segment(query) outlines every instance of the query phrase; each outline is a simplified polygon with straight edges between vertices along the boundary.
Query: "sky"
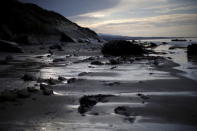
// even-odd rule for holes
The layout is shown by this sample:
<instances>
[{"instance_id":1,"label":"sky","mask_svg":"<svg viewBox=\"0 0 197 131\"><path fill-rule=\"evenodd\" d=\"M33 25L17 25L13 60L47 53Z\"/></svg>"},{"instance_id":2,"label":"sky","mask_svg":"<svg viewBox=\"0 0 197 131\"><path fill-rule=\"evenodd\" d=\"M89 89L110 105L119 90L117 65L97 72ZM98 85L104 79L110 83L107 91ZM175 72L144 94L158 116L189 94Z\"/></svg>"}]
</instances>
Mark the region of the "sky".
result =
<instances>
[{"instance_id":1,"label":"sky","mask_svg":"<svg viewBox=\"0 0 197 131\"><path fill-rule=\"evenodd\" d=\"M197 0L19 0L25 2L34 3L46 9L55 11L61 14L67 18L81 26L90 28L98 33L107 34L129 36L147 36L151 37L164 36L189 37L197 37Z\"/></svg>"}]
</instances>

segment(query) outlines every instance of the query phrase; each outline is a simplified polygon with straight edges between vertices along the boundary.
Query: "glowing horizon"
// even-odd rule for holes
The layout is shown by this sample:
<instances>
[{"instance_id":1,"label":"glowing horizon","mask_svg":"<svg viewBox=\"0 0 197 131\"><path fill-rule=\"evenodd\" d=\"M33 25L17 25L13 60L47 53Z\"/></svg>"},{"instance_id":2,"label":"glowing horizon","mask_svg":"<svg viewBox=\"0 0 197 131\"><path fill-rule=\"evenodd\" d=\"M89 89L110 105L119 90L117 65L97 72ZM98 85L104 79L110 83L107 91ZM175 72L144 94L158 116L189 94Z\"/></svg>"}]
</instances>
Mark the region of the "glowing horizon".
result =
<instances>
[{"instance_id":1,"label":"glowing horizon","mask_svg":"<svg viewBox=\"0 0 197 131\"><path fill-rule=\"evenodd\" d=\"M197 37L197 1L193 0L138 0L82 0L84 1L76 0L60 0L57 2L51 0L39 2L34 0L29 0L29 1L37 4L47 9L56 11L63 15L72 21L80 25L81 26L90 28L99 33L116 35L137 36L167 36L190 37ZM28 0L25 1L28 2Z\"/></svg>"}]
</instances>

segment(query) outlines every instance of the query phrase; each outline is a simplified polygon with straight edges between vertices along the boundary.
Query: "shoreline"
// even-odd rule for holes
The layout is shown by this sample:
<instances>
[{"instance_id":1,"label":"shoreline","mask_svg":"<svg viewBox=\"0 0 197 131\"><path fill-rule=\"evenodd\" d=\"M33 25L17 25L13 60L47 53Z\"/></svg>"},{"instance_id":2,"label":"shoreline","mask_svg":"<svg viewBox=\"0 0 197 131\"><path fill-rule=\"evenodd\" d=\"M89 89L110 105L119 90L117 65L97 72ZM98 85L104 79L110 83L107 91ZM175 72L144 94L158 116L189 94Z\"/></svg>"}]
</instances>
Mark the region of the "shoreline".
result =
<instances>
[{"instance_id":1,"label":"shoreline","mask_svg":"<svg viewBox=\"0 0 197 131\"><path fill-rule=\"evenodd\" d=\"M31 131L36 130L51 130L55 131L64 130L74 131L88 130L103 131L107 130L112 131L120 131L118 130L128 131L132 129L137 131L140 130L144 131L148 129L151 130L157 130L163 127L170 131L178 130L182 128L182 130L197 130L196 124L197 118L196 110L197 108L197 91L196 86L197 82L178 75L179 71L173 68L178 64L167 62L161 69L156 66L147 65L142 59L142 62L137 62L127 66L124 71L119 64L117 69L110 70L110 66L102 65L104 66L84 64L84 68L82 65L84 57L80 58L81 54L80 55L68 57L65 61L44 66L44 67L49 69L45 71L46 76L57 76L62 73L64 78L67 75L62 72L71 71L70 73L78 74L77 68L81 72L87 69L94 71L92 74L85 74L85 76L80 76L73 82L68 84L63 82L49 86L53 89L54 94L50 96L44 96L40 90L36 93L31 93L30 97L24 99L18 98L13 102L0 102L0 128L2 131L23 130L27 130ZM166 75L166 79L150 80L122 81L117 80L113 81L109 80L90 79L86 79L86 75L90 75L90 77L103 76L113 77L115 75L106 72L108 71L118 73L117 77L123 77L119 74L131 71L140 68L150 67L152 68L145 73L150 77L157 75L154 77L164 77L157 70L171 73ZM88 95L94 97L99 94L112 95L108 97L107 96L104 102L99 102L95 105L83 115L78 112L81 98ZM123 114L118 114L114 111L119 107L124 107ZM88 56L99 56L98 50L92 52L90 51ZM32 67L28 65L27 68L37 69L40 66L33 65ZM58 57L62 55L63 51L55 53ZM80 63L75 63L68 66L67 63L72 62L78 61ZM177 79L168 79L168 76L175 76ZM25 88L31 84L27 82L27 84L22 84ZM41 62L44 60L37 58L31 57ZM83 53L83 47L80 46L81 50ZM23 74L21 71L21 74L16 74L19 76ZM19 77L17 81L22 81ZM96 73L96 71L100 71L101 73ZM138 74L139 78L143 76ZM15 84L15 86L21 85L19 82L19 85Z\"/></svg>"}]
</instances>

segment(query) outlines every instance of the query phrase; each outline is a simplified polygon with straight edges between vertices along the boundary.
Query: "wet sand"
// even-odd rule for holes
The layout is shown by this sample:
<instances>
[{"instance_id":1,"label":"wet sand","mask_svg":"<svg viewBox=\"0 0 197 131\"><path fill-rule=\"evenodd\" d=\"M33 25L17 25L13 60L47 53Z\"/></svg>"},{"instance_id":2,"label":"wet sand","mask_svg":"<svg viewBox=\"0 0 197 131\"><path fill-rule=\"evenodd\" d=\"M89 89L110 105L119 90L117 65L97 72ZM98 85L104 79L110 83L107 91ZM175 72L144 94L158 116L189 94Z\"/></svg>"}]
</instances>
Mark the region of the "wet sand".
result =
<instances>
[{"instance_id":1,"label":"wet sand","mask_svg":"<svg viewBox=\"0 0 197 131\"><path fill-rule=\"evenodd\" d=\"M64 47L68 50L64 52L55 51L55 55L51 57L47 57L47 50L37 50L32 54L30 48L25 54L17 55L14 61L7 65L0 65L0 90L3 91L6 89L24 89L37 83L36 81L24 82L21 78L25 73L30 72L41 78L52 78L56 79L60 76L67 78L77 78L71 83L67 83L67 80L49 86L54 90L54 95L48 96L43 95L41 90L32 94L27 98L18 98L12 102L8 101L0 102L0 130L4 131L13 131L17 130L32 131L36 130L41 131L66 131L64 130L73 131L128 131L132 130L137 131L156 130L180 131L191 130L195 131L197 128L197 94L196 81L178 75L179 71L172 68L178 65L171 62L156 67L150 64L150 61L143 60L135 61L131 64L124 64L116 65L117 67L113 69L114 65L91 65L89 61L82 61L91 56L101 56L96 58L101 61L106 62L106 59L102 57L98 49L93 49L88 46L78 45L74 48L71 44ZM86 112L81 115L78 111L80 104L80 99L85 96L91 96L93 97L99 94L108 95L103 101L98 101ZM56 62L52 62L54 58L60 57L66 57L66 61ZM86 72L81 76L77 75L82 72ZM40 59L35 56L45 56ZM70 56L73 52L76 56ZM35 87L39 89L39 84Z\"/></svg>"}]
</instances>

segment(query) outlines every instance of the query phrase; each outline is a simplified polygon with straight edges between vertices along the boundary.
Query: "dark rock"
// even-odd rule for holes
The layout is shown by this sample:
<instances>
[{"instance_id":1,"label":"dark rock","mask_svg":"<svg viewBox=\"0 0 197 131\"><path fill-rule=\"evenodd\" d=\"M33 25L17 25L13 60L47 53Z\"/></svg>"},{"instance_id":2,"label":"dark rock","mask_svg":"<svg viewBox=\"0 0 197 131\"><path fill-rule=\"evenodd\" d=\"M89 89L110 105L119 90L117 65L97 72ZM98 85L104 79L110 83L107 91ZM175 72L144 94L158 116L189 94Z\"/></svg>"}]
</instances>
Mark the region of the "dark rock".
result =
<instances>
[{"instance_id":1,"label":"dark rock","mask_svg":"<svg viewBox=\"0 0 197 131\"><path fill-rule=\"evenodd\" d=\"M88 74L88 72L82 72L77 75L79 76L83 76Z\"/></svg>"},{"instance_id":2,"label":"dark rock","mask_svg":"<svg viewBox=\"0 0 197 131\"><path fill-rule=\"evenodd\" d=\"M153 48L157 47L157 44L152 42L150 43L149 44L149 48Z\"/></svg>"},{"instance_id":3,"label":"dark rock","mask_svg":"<svg viewBox=\"0 0 197 131\"><path fill-rule=\"evenodd\" d=\"M54 62L61 62L65 61L65 58L57 58L52 61Z\"/></svg>"},{"instance_id":4,"label":"dark rock","mask_svg":"<svg viewBox=\"0 0 197 131\"><path fill-rule=\"evenodd\" d=\"M69 84L73 83L78 79L74 78L71 78L67 80L68 85Z\"/></svg>"},{"instance_id":5,"label":"dark rock","mask_svg":"<svg viewBox=\"0 0 197 131\"><path fill-rule=\"evenodd\" d=\"M61 35L61 39L59 39L63 42L74 42L74 40L67 35L63 33Z\"/></svg>"},{"instance_id":6,"label":"dark rock","mask_svg":"<svg viewBox=\"0 0 197 131\"><path fill-rule=\"evenodd\" d=\"M48 48L52 50L56 49L60 51L63 51L63 47L61 45L57 44L55 45L53 45Z\"/></svg>"},{"instance_id":7,"label":"dark rock","mask_svg":"<svg viewBox=\"0 0 197 131\"><path fill-rule=\"evenodd\" d=\"M52 52L54 51L49 50L48 49L48 53L51 55L55 54Z\"/></svg>"},{"instance_id":8,"label":"dark rock","mask_svg":"<svg viewBox=\"0 0 197 131\"><path fill-rule=\"evenodd\" d=\"M48 88L43 88L45 89L41 91L43 91L43 95L47 95L48 96L53 95L53 90Z\"/></svg>"},{"instance_id":9,"label":"dark rock","mask_svg":"<svg viewBox=\"0 0 197 131\"><path fill-rule=\"evenodd\" d=\"M123 64L122 63L120 59L119 59L111 59L109 60L111 65Z\"/></svg>"},{"instance_id":10,"label":"dark rock","mask_svg":"<svg viewBox=\"0 0 197 131\"><path fill-rule=\"evenodd\" d=\"M142 99L145 100L150 99L150 97L143 95L145 94L138 93L137 96L138 96Z\"/></svg>"},{"instance_id":11,"label":"dark rock","mask_svg":"<svg viewBox=\"0 0 197 131\"><path fill-rule=\"evenodd\" d=\"M46 90L44 89L50 87L46 84L44 83L41 83L40 86L40 90Z\"/></svg>"},{"instance_id":12,"label":"dark rock","mask_svg":"<svg viewBox=\"0 0 197 131\"><path fill-rule=\"evenodd\" d=\"M79 102L80 102L80 107L79 105L78 112L81 114L83 114L92 109L98 102L103 102L101 103L107 102L107 99L106 98L113 96L111 95L104 95L98 94L100 95L85 96L82 97Z\"/></svg>"},{"instance_id":13,"label":"dark rock","mask_svg":"<svg viewBox=\"0 0 197 131\"><path fill-rule=\"evenodd\" d=\"M15 58L13 56L9 55L5 57L5 60L8 61L13 60Z\"/></svg>"},{"instance_id":14,"label":"dark rock","mask_svg":"<svg viewBox=\"0 0 197 131\"><path fill-rule=\"evenodd\" d=\"M169 44L166 42L162 42L163 45Z\"/></svg>"},{"instance_id":15,"label":"dark rock","mask_svg":"<svg viewBox=\"0 0 197 131\"><path fill-rule=\"evenodd\" d=\"M126 116L130 116L131 114L131 109L129 107L121 106L116 108L115 108L114 112L117 114Z\"/></svg>"},{"instance_id":16,"label":"dark rock","mask_svg":"<svg viewBox=\"0 0 197 131\"><path fill-rule=\"evenodd\" d=\"M119 56L123 56L138 55L142 55L147 52L146 51L141 45L136 44L132 42L120 40L116 40L118 41L111 41L107 43L106 42L102 48L102 53L105 55Z\"/></svg>"},{"instance_id":17,"label":"dark rock","mask_svg":"<svg viewBox=\"0 0 197 131\"><path fill-rule=\"evenodd\" d=\"M191 55L189 56L193 55L197 55L197 44L191 44L193 45L188 45L187 50L188 55Z\"/></svg>"},{"instance_id":18,"label":"dark rock","mask_svg":"<svg viewBox=\"0 0 197 131\"><path fill-rule=\"evenodd\" d=\"M50 85L54 85L59 83L59 81L55 79L51 78L44 80Z\"/></svg>"},{"instance_id":19,"label":"dark rock","mask_svg":"<svg viewBox=\"0 0 197 131\"><path fill-rule=\"evenodd\" d=\"M30 74L23 74L25 75L21 78L25 81L36 81L37 79L34 75Z\"/></svg>"},{"instance_id":20,"label":"dark rock","mask_svg":"<svg viewBox=\"0 0 197 131\"><path fill-rule=\"evenodd\" d=\"M109 83L104 83L104 85L109 86L120 85L120 82L107 82Z\"/></svg>"},{"instance_id":21,"label":"dark rock","mask_svg":"<svg viewBox=\"0 0 197 131\"><path fill-rule=\"evenodd\" d=\"M2 92L1 91L0 97L0 101L4 102L5 101L15 101L16 97L16 93L13 91L6 90Z\"/></svg>"},{"instance_id":22,"label":"dark rock","mask_svg":"<svg viewBox=\"0 0 197 131\"><path fill-rule=\"evenodd\" d=\"M66 81L67 79L65 77L59 76L58 79L60 81Z\"/></svg>"},{"instance_id":23,"label":"dark rock","mask_svg":"<svg viewBox=\"0 0 197 131\"><path fill-rule=\"evenodd\" d=\"M39 90L34 87L27 87L27 91L30 92L38 92Z\"/></svg>"},{"instance_id":24,"label":"dark rock","mask_svg":"<svg viewBox=\"0 0 197 131\"><path fill-rule=\"evenodd\" d=\"M16 44L17 43L2 40L0 40L0 52L4 52L19 53L23 53L22 49Z\"/></svg>"},{"instance_id":25,"label":"dark rock","mask_svg":"<svg viewBox=\"0 0 197 131\"><path fill-rule=\"evenodd\" d=\"M26 98L30 97L30 93L26 90L28 89L21 89L23 90L18 90L17 92L17 96L20 98Z\"/></svg>"},{"instance_id":26,"label":"dark rock","mask_svg":"<svg viewBox=\"0 0 197 131\"><path fill-rule=\"evenodd\" d=\"M94 61L90 63L93 65L103 65L105 64L99 61Z\"/></svg>"}]
</instances>

